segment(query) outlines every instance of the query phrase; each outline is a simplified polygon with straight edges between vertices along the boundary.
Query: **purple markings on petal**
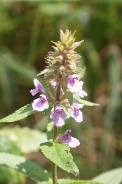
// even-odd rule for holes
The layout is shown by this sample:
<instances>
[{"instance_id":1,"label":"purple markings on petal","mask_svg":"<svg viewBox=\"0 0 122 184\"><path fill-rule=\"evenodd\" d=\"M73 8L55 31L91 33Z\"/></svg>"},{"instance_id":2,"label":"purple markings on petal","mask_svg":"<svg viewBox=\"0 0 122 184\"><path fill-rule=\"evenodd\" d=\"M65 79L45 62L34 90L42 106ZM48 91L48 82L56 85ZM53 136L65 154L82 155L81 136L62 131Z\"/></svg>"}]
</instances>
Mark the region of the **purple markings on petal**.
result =
<instances>
[{"instance_id":1,"label":"purple markings on petal","mask_svg":"<svg viewBox=\"0 0 122 184\"><path fill-rule=\"evenodd\" d=\"M74 74L75 75L70 75L67 77L67 81L68 81L67 87L70 89L74 88L75 84L76 86L78 82L78 75Z\"/></svg>"},{"instance_id":2,"label":"purple markings on petal","mask_svg":"<svg viewBox=\"0 0 122 184\"><path fill-rule=\"evenodd\" d=\"M76 121L80 123L81 122L83 121L83 115L81 111L80 112L80 108L84 107L83 106L82 104L78 104L74 103L71 107L72 109L71 113L71 117L73 117Z\"/></svg>"},{"instance_id":3,"label":"purple markings on petal","mask_svg":"<svg viewBox=\"0 0 122 184\"><path fill-rule=\"evenodd\" d=\"M65 124L66 114L64 110L64 108L63 108L59 105L57 105L54 111L51 113L50 118L52 118L54 123L57 127L60 127L64 125Z\"/></svg>"},{"instance_id":4,"label":"purple markings on petal","mask_svg":"<svg viewBox=\"0 0 122 184\"><path fill-rule=\"evenodd\" d=\"M48 109L49 105L47 99L48 98L44 95L40 95L40 97L34 100L32 104L33 111L34 110L41 111L45 111L43 110Z\"/></svg>"},{"instance_id":5,"label":"purple markings on petal","mask_svg":"<svg viewBox=\"0 0 122 184\"><path fill-rule=\"evenodd\" d=\"M45 93L46 93L46 90L42 85L37 79L34 79L34 83L35 87L34 89L30 90L30 92L32 95L33 96L40 92Z\"/></svg>"},{"instance_id":6,"label":"purple markings on petal","mask_svg":"<svg viewBox=\"0 0 122 184\"><path fill-rule=\"evenodd\" d=\"M72 93L76 93L77 94L81 97L87 96L87 94L83 89L82 91L83 82L78 80L78 75L74 74L75 75L71 75L67 77L67 78L68 83L67 86Z\"/></svg>"},{"instance_id":7,"label":"purple markings on petal","mask_svg":"<svg viewBox=\"0 0 122 184\"><path fill-rule=\"evenodd\" d=\"M72 148L74 148L80 145L80 144L79 140L71 136L70 137L71 130L67 130L65 133L59 136L59 140L64 143L67 144Z\"/></svg>"}]
</instances>

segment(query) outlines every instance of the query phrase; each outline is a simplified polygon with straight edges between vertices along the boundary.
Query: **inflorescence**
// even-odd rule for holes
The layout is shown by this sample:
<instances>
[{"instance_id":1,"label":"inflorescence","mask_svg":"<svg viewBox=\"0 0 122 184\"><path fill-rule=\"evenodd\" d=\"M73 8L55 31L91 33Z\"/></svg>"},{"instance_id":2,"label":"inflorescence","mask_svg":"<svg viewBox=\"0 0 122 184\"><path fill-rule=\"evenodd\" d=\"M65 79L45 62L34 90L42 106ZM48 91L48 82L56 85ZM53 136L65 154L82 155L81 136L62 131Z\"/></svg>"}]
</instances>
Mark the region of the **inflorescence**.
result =
<instances>
[{"instance_id":1,"label":"inflorescence","mask_svg":"<svg viewBox=\"0 0 122 184\"><path fill-rule=\"evenodd\" d=\"M82 88L84 83L80 80L79 73L80 73L82 69L76 66L79 61L80 55L75 51L74 50L84 41L76 42L75 43L74 32L73 34L68 30L67 29L64 33L61 29L60 34L60 41L56 42L52 42L56 45L54 46L53 47L54 51L53 52L49 52L47 57L46 59L47 67L44 71L40 73L40 75L44 74L44 79L46 82L46 87L44 87L41 83L41 82L36 79L34 79L34 84L35 88L30 91L31 95L33 96L39 93L39 97L33 101L32 106L33 109L37 111L43 111L51 107L51 110L50 117L54 123L55 127L62 127L66 122L66 120L69 116L75 119L75 121L79 123L83 121L83 116L81 110L80 110L83 106L83 104L79 103L74 99L74 95L76 95L82 98L88 95L87 94ZM63 143L67 144L72 148L79 146L80 143L78 139L75 138L70 136L71 130L69 129L64 132L64 133L59 135L57 139L59 141ZM72 97L72 100L69 99L69 97Z\"/></svg>"}]
</instances>

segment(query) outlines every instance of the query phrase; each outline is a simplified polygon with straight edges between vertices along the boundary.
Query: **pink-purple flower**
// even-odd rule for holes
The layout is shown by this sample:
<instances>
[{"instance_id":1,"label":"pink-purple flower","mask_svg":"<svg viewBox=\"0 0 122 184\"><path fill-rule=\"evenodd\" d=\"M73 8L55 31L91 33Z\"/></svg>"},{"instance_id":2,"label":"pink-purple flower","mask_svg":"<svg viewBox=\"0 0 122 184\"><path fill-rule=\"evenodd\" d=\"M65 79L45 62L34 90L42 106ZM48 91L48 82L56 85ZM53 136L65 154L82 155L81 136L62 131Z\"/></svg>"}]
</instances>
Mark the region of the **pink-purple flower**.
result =
<instances>
[{"instance_id":1,"label":"pink-purple flower","mask_svg":"<svg viewBox=\"0 0 122 184\"><path fill-rule=\"evenodd\" d=\"M42 94L42 95L39 96L39 98L35 99L32 104L32 108L35 110L40 111L45 111L43 110L48 109L49 106L48 101L46 96Z\"/></svg>"},{"instance_id":2,"label":"pink-purple flower","mask_svg":"<svg viewBox=\"0 0 122 184\"><path fill-rule=\"evenodd\" d=\"M67 83L68 81L67 86L72 93L76 93L77 94L81 97L87 96L87 94L83 89L82 91L83 82L78 80L78 75L74 74L73 75L69 75L67 78Z\"/></svg>"},{"instance_id":3,"label":"pink-purple flower","mask_svg":"<svg viewBox=\"0 0 122 184\"><path fill-rule=\"evenodd\" d=\"M37 94L38 93L46 93L46 90L42 85L37 79L34 79L34 83L35 87L34 89L30 90L30 92L32 95L33 96Z\"/></svg>"},{"instance_id":4,"label":"pink-purple flower","mask_svg":"<svg viewBox=\"0 0 122 184\"><path fill-rule=\"evenodd\" d=\"M71 130L67 130L63 135L62 133L59 137L59 140L65 144L68 144L70 146L68 147L74 148L80 145L80 144L79 140L71 136L70 137Z\"/></svg>"},{"instance_id":5,"label":"pink-purple flower","mask_svg":"<svg viewBox=\"0 0 122 184\"><path fill-rule=\"evenodd\" d=\"M65 124L65 120L67 116L65 112L63 107L62 107L58 104L54 110L54 112L53 110L50 116L50 118L52 118L55 125L55 126L60 127L64 125Z\"/></svg>"},{"instance_id":6,"label":"pink-purple flower","mask_svg":"<svg viewBox=\"0 0 122 184\"><path fill-rule=\"evenodd\" d=\"M71 109L71 117L72 117L78 122L82 122L83 120L83 115L81 111L80 112L80 108L84 107L83 106L82 104L73 103L73 105L71 107L72 111Z\"/></svg>"}]
</instances>

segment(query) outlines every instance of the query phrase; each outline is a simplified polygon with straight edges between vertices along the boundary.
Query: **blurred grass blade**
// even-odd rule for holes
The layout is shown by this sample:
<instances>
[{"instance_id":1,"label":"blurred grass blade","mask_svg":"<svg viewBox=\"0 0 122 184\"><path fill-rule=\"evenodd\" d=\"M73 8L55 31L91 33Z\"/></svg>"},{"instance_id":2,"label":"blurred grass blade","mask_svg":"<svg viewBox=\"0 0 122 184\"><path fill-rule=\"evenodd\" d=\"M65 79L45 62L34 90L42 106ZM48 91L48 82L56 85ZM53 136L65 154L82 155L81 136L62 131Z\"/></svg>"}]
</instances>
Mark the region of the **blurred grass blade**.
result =
<instances>
[{"instance_id":1,"label":"blurred grass blade","mask_svg":"<svg viewBox=\"0 0 122 184\"><path fill-rule=\"evenodd\" d=\"M23 76L23 75L26 76L26 77L31 79L31 80L36 76L36 72L33 68L27 67L24 65L22 64L24 63L19 63L21 62L17 60L20 60L16 57L15 59L15 55L13 58L13 56L10 52L9 54L9 51L3 51L5 52L0 52L0 64L1 62L3 66L6 67L7 67L14 71Z\"/></svg>"}]
</instances>

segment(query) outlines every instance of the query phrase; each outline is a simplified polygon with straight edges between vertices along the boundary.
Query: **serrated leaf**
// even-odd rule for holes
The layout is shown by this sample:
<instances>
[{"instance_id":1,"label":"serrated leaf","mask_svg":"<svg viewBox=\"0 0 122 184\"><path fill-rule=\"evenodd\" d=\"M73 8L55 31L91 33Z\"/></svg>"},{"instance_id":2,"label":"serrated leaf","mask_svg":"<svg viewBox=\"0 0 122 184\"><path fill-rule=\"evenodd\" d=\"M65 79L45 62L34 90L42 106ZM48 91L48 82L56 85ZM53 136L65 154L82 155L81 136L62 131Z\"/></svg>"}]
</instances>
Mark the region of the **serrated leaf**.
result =
<instances>
[{"instance_id":1,"label":"serrated leaf","mask_svg":"<svg viewBox=\"0 0 122 184\"><path fill-rule=\"evenodd\" d=\"M90 106L95 106L100 105L92 102L90 102L86 100L81 99L78 95L74 94L73 97L76 101L83 104L83 105Z\"/></svg>"},{"instance_id":2,"label":"serrated leaf","mask_svg":"<svg viewBox=\"0 0 122 184\"><path fill-rule=\"evenodd\" d=\"M93 177L93 181L103 182L105 184L120 184L122 181L122 168L116 168L118 169L114 169L103 173L99 175L94 178Z\"/></svg>"},{"instance_id":3,"label":"serrated leaf","mask_svg":"<svg viewBox=\"0 0 122 184\"><path fill-rule=\"evenodd\" d=\"M33 162L23 157L14 155L12 154L4 153L0 153L0 167L5 167L10 169L14 169L26 175L30 178L37 181L48 181L50 176L49 175L46 170L45 172L40 166Z\"/></svg>"},{"instance_id":4,"label":"serrated leaf","mask_svg":"<svg viewBox=\"0 0 122 184\"><path fill-rule=\"evenodd\" d=\"M79 174L78 168L77 167L73 161L73 158L70 152L70 149L68 145L64 144L57 143L53 143L47 142L48 143L44 143L40 145L40 147L44 155L50 160L58 166L64 170L73 174L77 177Z\"/></svg>"},{"instance_id":5,"label":"serrated leaf","mask_svg":"<svg viewBox=\"0 0 122 184\"><path fill-rule=\"evenodd\" d=\"M17 110L13 113L9 115L4 118L0 119L0 123L2 123L9 122L7 123L12 122L13 122L23 119L36 112L36 111L32 109L32 105L30 104L29 104L25 105L25 106L20 108L20 109Z\"/></svg>"}]
</instances>

